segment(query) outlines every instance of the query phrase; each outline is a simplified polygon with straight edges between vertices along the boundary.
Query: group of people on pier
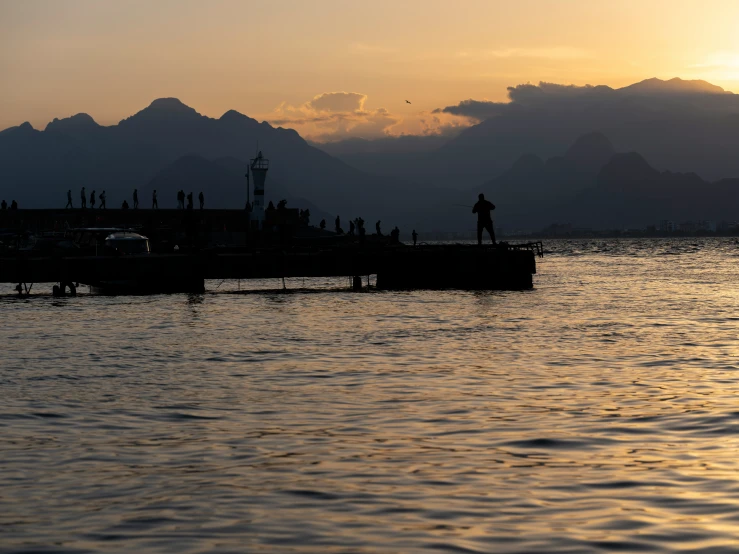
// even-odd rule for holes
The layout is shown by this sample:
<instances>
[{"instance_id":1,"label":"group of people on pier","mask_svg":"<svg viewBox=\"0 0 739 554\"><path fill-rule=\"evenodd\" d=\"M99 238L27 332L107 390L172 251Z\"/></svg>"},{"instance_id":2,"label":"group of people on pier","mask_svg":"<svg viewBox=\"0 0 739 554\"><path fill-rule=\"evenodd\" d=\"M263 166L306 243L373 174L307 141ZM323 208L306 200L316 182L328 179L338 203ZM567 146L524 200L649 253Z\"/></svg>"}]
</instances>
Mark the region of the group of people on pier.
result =
<instances>
[{"instance_id":1,"label":"group of people on pier","mask_svg":"<svg viewBox=\"0 0 739 554\"><path fill-rule=\"evenodd\" d=\"M193 192L186 195L184 190L177 191L177 209L186 209L185 204L187 198L187 209L193 209ZM96 192L94 189L89 196L89 206L94 209L96 204L96 200L99 200L99 209L106 209L106 192L104 189L96 198ZM85 187L82 187L80 193L80 207L85 210L88 205L88 198ZM157 189L152 190L152 209L159 209L158 202ZM67 192L67 200L66 209L74 209L71 188ZM139 209L139 201L138 190L134 188L133 195L133 209ZM198 196L200 210L204 209L205 201L204 193L201 191ZM130 206L127 200L124 200L120 209L129 209ZM17 209L17 204L14 199L10 209ZM4 199L2 209L7 209L7 204Z\"/></svg>"},{"instance_id":2,"label":"group of people on pier","mask_svg":"<svg viewBox=\"0 0 739 554\"><path fill-rule=\"evenodd\" d=\"M352 236L358 235L362 238L367 235L364 226L364 220L360 217L359 217L349 221L349 229L347 235ZM341 221L340 216L337 215L335 222L335 233L338 235L343 235L344 231L341 225ZM399 228L396 225L390 234L392 242L399 242L400 232ZM379 237L384 236L381 231L381 221L376 221L376 233ZM326 226L325 220L322 220L319 225L320 229L324 230ZM418 235L414 229L412 234L415 246Z\"/></svg>"},{"instance_id":3,"label":"group of people on pier","mask_svg":"<svg viewBox=\"0 0 739 554\"><path fill-rule=\"evenodd\" d=\"M483 231L488 231L493 245L497 244L494 229L491 212L495 209L495 204L485 199L484 194L480 193L471 213L478 215L477 228L477 238L478 244L482 244ZM193 210L193 193L185 194L184 190L178 190L177 195L177 209ZM363 218L359 217L349 221L348 235L353 236L357 234L363 238L366 234ZM0 203L0 210L18 210L17 200L13 200L9 206L4 198ZM81 209L86 209L88 197L84 186L80 192ZM97 197L99 201L99 209L106 209L106 193L104 189ZM300 221L305 224L309 224L310 210L300 210ZM340 215L335 218L335 234L344 234L341 224ZM138 189L133 190L133 209L139 209ZM152 209L158 209L158 201L157 192L155 188L152 192ZM70 188L67 192L67 209L73 209L72 192ZM398 242L400 232L397 226L389 233L392 239ZM94 189L89 196L90 207L95 208L96 200L96 193ZM201 191L198 196L200 210L204 210L205 200L204 193ZM377 236L383 236L381 229L381 222L379 219L375 225ZM414 228L412 233L413 245L417 244L418 235ZM283 200L278 203L277 209L284 209L287 202ZM121 209L129 209L129 203L124 199ZM320 229L325 229L326 224L325 219L320 222ZM275 210L274 205L270 202L267 210Z\"/></svg>"},{"instance_id":4,"label":"group of people on pier","mask_svg":"<svg viewBox=\"0 0 739 554\"><path fill-rule=\"evenodd\" d=\"M177 192L178 209L184 209L193 210L193 193L185 194L184 189ZM198 196L200 209L204 209L205 200L204 193L201 191ZM185 200L187 200L187 206L185 206Z\"/></svg>"},{"instance_id":5,"label":"group of people on pier","mask_svg":"<svg viewBox=\"0 0 739 554\"><path fill-rule=\"evenodd\" d=\"M106 202L107 197L105 189L97 197L100 201L99 209L107 209ZM85 187L82 187L80 194L81 206L83 209L87 207L87 197ZM90 194L89 199L91 208L95 208L96 200L96 192L94 189ZM67 201L66 208L73 208L72 197L72 192L70 188L67 193Z\"/></svg>"}]
</instances>

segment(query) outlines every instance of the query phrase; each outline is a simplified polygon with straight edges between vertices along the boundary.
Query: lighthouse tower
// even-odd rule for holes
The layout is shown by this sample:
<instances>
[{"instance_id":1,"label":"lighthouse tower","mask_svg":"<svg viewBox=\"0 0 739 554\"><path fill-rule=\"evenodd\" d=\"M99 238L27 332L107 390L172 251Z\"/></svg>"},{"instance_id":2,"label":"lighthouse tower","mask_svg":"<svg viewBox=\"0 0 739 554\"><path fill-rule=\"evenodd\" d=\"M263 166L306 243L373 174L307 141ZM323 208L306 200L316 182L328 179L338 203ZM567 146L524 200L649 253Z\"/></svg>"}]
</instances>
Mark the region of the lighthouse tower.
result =
<instances>
[{"instance_id":1,"label":"lighthouse tower","mask_svg":"<svg viewBox=\"0 0 739 554\"><path fill-rule=\"evenodd\" d=\"M257 222L258 229L262 229L265 216L264 189L267 172L269 168L269 160L263 157L262 152L259 151L257 157L250 160L250 167L254 183L254 201L251 216L251 220Z\"/></svg>"}]
</instances>

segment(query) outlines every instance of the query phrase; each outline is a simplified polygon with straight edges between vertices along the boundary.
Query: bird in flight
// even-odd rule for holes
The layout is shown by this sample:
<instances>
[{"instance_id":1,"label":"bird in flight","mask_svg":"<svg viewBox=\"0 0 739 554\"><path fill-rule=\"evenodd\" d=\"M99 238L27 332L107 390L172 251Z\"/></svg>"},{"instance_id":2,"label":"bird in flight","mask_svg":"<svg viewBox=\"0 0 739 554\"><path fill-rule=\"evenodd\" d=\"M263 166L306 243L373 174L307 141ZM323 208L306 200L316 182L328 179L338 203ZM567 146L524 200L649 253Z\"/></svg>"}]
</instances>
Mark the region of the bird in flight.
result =
<instances>
[{"instance_id":1,"label":"bird in flight","mask_svg":"<svg viewBox=\"0 0 739 554\"><path fill-rule=\"evenodd\" d=\"M411 104L411 102L407 100L404 101L408 104Z\"/></svg>"}]
</instances>

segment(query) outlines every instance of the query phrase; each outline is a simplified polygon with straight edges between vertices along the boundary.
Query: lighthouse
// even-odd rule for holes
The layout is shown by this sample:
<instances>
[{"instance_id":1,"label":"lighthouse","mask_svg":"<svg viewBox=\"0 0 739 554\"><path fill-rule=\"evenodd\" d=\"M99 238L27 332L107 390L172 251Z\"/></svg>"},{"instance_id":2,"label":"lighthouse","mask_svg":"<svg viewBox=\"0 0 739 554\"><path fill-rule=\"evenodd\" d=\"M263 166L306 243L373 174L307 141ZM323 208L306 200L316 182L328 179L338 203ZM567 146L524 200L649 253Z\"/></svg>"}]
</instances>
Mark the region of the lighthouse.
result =
<instances>
[{"instance_id":1,"label":"lighthouse","mask_svg":"<svg viewBox=\"0 0 739 554\"><path fill-rule=\"evenodd\" d=\"M255 158L250 160L250 169L253 177L254 185L254 201L251 216L251 220L256 221L258 230L262 229L265 216L264 189L267 172L269 168L269 160L264 157L260 150Z\"/></svg>"}]
</instances>

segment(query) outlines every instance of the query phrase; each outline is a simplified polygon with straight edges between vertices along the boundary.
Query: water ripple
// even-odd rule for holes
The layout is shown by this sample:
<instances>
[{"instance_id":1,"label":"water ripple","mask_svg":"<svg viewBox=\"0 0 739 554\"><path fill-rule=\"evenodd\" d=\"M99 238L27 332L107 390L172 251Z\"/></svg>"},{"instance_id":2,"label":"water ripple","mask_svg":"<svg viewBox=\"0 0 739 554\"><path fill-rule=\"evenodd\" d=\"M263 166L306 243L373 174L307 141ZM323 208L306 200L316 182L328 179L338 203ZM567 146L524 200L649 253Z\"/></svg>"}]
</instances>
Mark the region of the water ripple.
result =
<instances>
[{"instance_id":1,"label":"water ripple","mask_svg":"<svg viewBox=\"0 0 739 554\"><path fill-rule=\"evenodd\" d=\"M24 552L486 552L517 553L686 552L706 554L739 552L739 383L733 374L739 367L737 247L733 240L634 240L550 241L532 292L516 293L419 292L350 294L342 280L307 280L306 286L331 289L332 293L237 294L237 284L224 283L215 294L120 298L87 296L56 300L42 295L23 300L12 298L12 287L0 290L0 430L0 554ZM274 282L254 282L252 289L274 289Z\"/></svg>"}]
</instances>

